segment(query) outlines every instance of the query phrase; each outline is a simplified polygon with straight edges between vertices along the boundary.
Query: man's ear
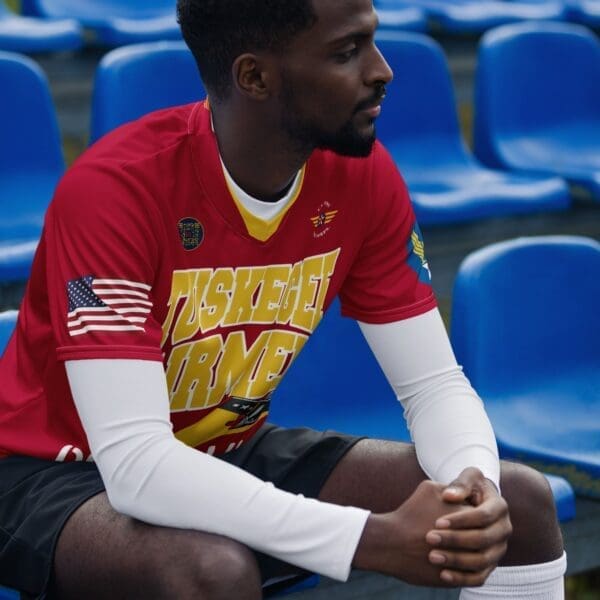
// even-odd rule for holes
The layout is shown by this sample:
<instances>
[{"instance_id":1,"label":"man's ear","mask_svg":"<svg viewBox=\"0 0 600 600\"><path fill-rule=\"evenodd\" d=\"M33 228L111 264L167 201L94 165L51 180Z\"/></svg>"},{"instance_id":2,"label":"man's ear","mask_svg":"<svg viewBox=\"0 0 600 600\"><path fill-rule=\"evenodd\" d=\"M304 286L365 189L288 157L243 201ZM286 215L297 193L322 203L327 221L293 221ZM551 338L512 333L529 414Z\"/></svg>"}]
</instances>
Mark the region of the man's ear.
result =
<instances>
[{"instance_id":1,"label":"man's ear","mask_svg":"<svg viewBox=\"0 0 600 600\"><path fill-rule=\"evenodd\" d=\"M265 100L269 98L273 92L272 87L273 79L271 70L273 66L264 58L248 52L237 57L232 66L233 86L242 94L250 97L256 100Z\"/></svg>"}]
</instances>

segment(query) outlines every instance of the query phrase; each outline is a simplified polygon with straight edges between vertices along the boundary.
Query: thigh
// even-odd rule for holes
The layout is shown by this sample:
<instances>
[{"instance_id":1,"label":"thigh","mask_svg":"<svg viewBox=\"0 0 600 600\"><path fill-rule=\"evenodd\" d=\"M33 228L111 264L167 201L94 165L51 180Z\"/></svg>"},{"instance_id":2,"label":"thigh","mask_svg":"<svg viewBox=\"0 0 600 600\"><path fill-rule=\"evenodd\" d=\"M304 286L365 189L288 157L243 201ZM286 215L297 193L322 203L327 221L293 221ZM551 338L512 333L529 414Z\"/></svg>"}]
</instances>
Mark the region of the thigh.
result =
<instances>
[{"instance_id":1,"label":"thigh","mask_svg":"<svg viewBox=\"0 0 600 600\"><path fill-rule=\"evenodd\" d=\"M101 493L88 500L78 508L68 520L58 540L54 563L54 576L50 586L51 596L65 600L85 598L89 600L100 599L161 598L209 598L216 600L224 598L256 599L260 597L261 582L255 556L247 547L224 537L196 531L153 526L118 513L112 508L105 493Z\"/></svg>"},{"instance_id":2,"label":"thigh","mask_svg":"<svg viewBox=\"0 0 600 600\"><path fill-rule=\"evenodd\" d=\"M352 505L379 513L395 510L413 493L415 489L427 476L418 464L414 445L400 442L370 439L362 439L355 444L340 460L327 479L318 496L320 500L343 505Z\"/></svg>"}]
</instances>

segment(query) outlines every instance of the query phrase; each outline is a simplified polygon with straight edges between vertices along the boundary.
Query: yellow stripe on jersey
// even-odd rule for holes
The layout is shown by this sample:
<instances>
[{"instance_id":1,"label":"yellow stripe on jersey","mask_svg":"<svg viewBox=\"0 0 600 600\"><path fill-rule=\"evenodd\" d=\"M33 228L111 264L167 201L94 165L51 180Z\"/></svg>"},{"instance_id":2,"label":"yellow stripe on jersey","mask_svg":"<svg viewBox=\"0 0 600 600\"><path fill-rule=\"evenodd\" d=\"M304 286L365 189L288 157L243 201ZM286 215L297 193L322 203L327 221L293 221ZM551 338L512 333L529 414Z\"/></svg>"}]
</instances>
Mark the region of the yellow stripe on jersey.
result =
<instances>
[{"instance_id":1,"label":"yellow stripe on jersey","mask_svg":"<svg viewBox=\"0 0 600 600\"><path fill-rule=\"evenodd\" d=\"M290 200L283 210L272 219L268 220L264 220L256 216L247 210L236 194L226 177L226 181L230 194L234 201L241 215L249 234L256 239L263 242L269 239L277 230L281 222L298 197L301 191L304 179L305 171L306 166L303 166L299 176L294 186Z\"/></svg>"},{"instance_id":2,"label":"yellow stripe on jersey","mask_svg":"<svg viewBox=\"0 0 600 600\"><path fill-rule=\"evenodd\" d=\"M177 439L187 445L192 447L196 447L209 442L213 439L229 434L235 433L238 434L246 431L255 425L254 423L233 430L228 427L227 423L235 420L238 416L236 413L217 407L201 419L194 423L178 431L174 434ZM260 418L264 420L268 413L266 410Z\"/></svg>"}]
</instances>

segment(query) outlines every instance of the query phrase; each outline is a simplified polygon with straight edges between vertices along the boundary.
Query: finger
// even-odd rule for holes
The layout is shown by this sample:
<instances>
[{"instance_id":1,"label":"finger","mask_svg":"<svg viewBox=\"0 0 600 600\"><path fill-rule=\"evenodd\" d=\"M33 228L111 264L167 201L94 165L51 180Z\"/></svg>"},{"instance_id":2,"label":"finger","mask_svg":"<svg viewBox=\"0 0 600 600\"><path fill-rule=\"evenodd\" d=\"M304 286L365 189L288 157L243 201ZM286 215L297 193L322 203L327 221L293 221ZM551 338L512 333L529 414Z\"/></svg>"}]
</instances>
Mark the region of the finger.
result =
<instances>
[{"instance_id":1,"label":"finger","mask_svg":"<svg viewBox=\"0 0 600 600\"><path fill-rule=\"evenodd\" d=\"M503 543L507 540L510 534L510 528L503 522L498 522L487 528L459 530L452 529L446 530L433 530L427 533L426 538L427 543L436 548L442 549L481 550Z\"/></svg>"},{"instance_id":2,"label":"finger","mask_svg":"<svg viewBox=\"0 0 600 600\"><path fill-rule=\"evenodd\" d=\"M458 511L444 515L436 520L435 525L435 529L473 529L487 527L497 521L508 518L508 509L505 501L499 497L495 497L469 510Z\"/></svg>"},{"instance_id":3,"label":"finger","mask_svg":"<svg viewBox=\"0 0 600 600\"><path fill-rule=\"evenodd\" d=\"M429 562L435 566L442 567L446 569L470 572L478 572L495 567L504 555L506 548L506 544L502 544L491 547L482 552L451 552L436 550L431 551L428 556Z\"/></svg>"},{"instance_id":4,"label":"finger","mask_svg":"<svg viewBox=\"0 0 600 600\"><path fill-rule=\"evenodd\" d=\"M456 571L447 569L443 569L440 573L441 580L447 585L453 587L477 587L483 585L494 568L490 568L477 573Z\"/></svg>"}]
</instances>

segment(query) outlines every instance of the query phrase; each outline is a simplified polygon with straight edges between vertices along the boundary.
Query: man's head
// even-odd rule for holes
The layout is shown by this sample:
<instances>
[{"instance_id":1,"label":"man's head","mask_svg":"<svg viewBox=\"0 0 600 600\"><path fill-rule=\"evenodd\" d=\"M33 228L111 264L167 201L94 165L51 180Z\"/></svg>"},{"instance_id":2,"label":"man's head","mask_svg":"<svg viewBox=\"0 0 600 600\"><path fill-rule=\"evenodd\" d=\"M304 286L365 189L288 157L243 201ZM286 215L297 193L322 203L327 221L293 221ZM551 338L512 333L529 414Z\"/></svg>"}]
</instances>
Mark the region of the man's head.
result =
<instances>
[{"instance_id":1,"label":"man's head","mask_svg":"<svg viewBox=\"0 0 600 600\"><path fill-rule=\"evenodd\" d=\"M216 100L223 100L230 94L232 83L232 75L231 71L234 60L243 53L266 51L279 52L296 33L311 26L317 20L310 0L177 0L177 13L183 36L196 60L204 83Z\"/></svg>"},{"instance_id":2,"label":"man's head","mask_svg":"<svg viewBox=\"0 0 600 600\"><path fill-rule=\"evenodd\" d=\"M218 103L226 102L234 94L249 101L251 106L263 115L263 126L280 130L294 147L303 152L316 148L329 149L344 155L368 156L375 138L374 122L379 112L378 106L385 93L385 84L391 80L392 73L374 45L374 34L377 23L371 0L178 0L178 13L184 37L196 59L205 84L212 99Z\"/></svg>"}]
</instances>

